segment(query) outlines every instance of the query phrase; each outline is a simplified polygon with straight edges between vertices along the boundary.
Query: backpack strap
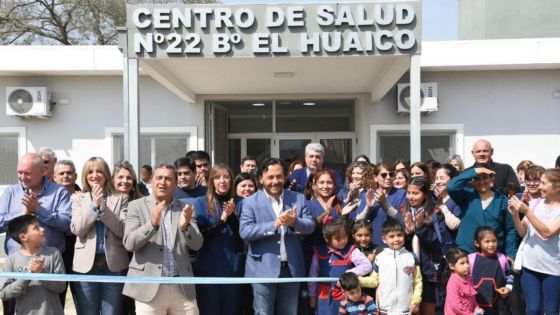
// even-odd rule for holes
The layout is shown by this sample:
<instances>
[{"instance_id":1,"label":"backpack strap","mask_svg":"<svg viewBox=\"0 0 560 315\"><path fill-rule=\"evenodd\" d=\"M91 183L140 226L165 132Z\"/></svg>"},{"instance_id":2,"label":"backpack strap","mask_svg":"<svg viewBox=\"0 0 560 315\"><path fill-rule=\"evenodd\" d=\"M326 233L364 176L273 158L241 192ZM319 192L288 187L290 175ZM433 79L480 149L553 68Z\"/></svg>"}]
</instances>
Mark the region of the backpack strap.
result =
<instances>
[{"instance_id":1,"label":"backpack strap","mask_svg":"<svg viewBox=\"0 0 560 315\"><path fill-rule=\"evenodd\" d=\"M497 256L503 273L505 277L507 277L508 263L507 257L503 254L501 253L497 253Z\"/></svg>"},{"instance_id":2,"label":"backpack strap","mask_svg":"<svg viewBox=\"0 0 560 315\"><path fill-rule=\"evenodd\" d=\"M353 252L356 248L356 247L353 243L350 248L349 248L347 252L343 257L345 259L350 260L350 258Z\"/></svg>"},{"instance_id":3,"label":"backpack strap","mask_svg":"<svg viewBox=\"0 0 560 315\"><path fill-rule=\"evenodd\" d=\"M474 264L476 259L477 253L475 252L473 253L468 254L468 261L470 268L470 274L472 277L472 273L474 268Z\"/></svg>"}]
</instances>

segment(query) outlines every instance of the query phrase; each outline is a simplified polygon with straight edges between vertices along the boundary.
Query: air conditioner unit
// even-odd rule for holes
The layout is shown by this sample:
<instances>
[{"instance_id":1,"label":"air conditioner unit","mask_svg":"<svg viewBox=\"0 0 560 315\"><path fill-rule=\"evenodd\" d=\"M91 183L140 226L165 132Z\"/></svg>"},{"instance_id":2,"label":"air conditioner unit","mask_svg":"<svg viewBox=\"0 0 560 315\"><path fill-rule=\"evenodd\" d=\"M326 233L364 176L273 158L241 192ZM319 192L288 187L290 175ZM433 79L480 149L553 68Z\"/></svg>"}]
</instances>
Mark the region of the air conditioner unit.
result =
<instances>
[{"instance_id":1,"label":"air conditioner unit","mask_svg":"<svg viewBox=\"0 0 560 315\"><path fill-rule=\"evenodd\" d=\"M49 92L48 92L46 87L6 87L6 114L9 116L30 117L45 118L49 118L51 114L52 105Z\"/></svg>"},{"instance_id":2,"label":"air conditioner unit","mask_svg":"<svg viewBox=\"0 0 560 315\"><path fill-rule=\"evenodd\" d=\"M437 87L437 83L433 82L434 83L421 83L420 95L421 97L420 104L420 112L434 112L438 110ZM397 113L410 113L410 84L403 84L399 83L397 87Z\"/></svg>"}]
</instances>

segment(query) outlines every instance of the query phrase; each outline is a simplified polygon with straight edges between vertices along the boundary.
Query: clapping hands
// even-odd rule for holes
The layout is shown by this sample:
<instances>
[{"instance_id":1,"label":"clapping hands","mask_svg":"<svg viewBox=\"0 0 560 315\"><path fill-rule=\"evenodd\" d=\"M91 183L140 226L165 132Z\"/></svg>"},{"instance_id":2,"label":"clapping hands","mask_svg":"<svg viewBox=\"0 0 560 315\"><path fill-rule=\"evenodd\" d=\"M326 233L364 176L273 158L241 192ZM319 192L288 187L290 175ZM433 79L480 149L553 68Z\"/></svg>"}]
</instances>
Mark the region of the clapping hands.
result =
<instances>
[{"instance_id":1,"label":"clapping hands","mask_svg":"<svg viewBox=\"0 0 560 315\"><path fill-rule=\"evenodd\" d=\"M180 224L179 222L180 230L185 232L188 228L194 211L192 206L193 205L187 204L182 210L180 218Z\"/></svg>"},{"instance_id":2,"label":"clapping hands","mask_svg":"<svg viewBox=\"0 0 560 315\"><path fill-rule=\"evenodd\" d=\"M29 272L34 273L40 273L44 271L45 269L45 257L43 256L41 256L37 258L32 258L29 260L28 267Z\"/></svg>"},{"instance_id":3,"label":"clapping hands","mask_svg":"<svg viewBox=\"0 0 560 315\"><path fill-rule=\"evenodd\" d=\"M294 227L296 222L297 211L295 206L279 214L274 224L276 228L281 227L279 226L285 225L290 227Z\"/></svg>"},{"instance_id":4,"label":"clapping hands","mask_svg":"<svg viewBox=\"0 0 560 315\"><path fill-rule=\"evenodd\" d=\"M233 213L234 213L235 207L236 206L233 198L231 198L228 202L224 202L222 207L222 211L221 220L224 222L226 222L229 216Z\"/></svg>"},{"instance_id":5,"label":"clapping hands","mask_svg":"<svg viewBox=\"0 0 560 315\"><path fill-rule=\"evenodd\" d=\"M520 213L526 214L529 209L527 205L516 197L515 195L508 200L508 209L512 215L516 215Z\"/></svg>"},{"instance_id":6,"label":"clapping hands","mask_svg":"<svg viewBox=\"0 0 560 315\"><path fill-rule=\"evenodd\" d=\"M41 203L38 199L36 194L34 192L30 192L30 194L24 194L21 201L23 205L24 214L35 214L38 208L40 207Z\"/></svg>"}]
</instances>

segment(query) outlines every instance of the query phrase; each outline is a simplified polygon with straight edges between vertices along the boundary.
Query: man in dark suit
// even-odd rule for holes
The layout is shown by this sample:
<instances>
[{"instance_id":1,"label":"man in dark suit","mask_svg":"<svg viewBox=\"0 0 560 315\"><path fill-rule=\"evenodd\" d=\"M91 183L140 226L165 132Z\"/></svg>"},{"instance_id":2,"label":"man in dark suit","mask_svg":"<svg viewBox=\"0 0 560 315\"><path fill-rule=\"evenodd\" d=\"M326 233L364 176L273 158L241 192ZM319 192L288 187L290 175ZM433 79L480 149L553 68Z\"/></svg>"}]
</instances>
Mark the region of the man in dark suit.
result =
<instances>
[{"instance_id":1,"label":"man in dark suit","mask_svg":"<svg viewBox=\"0 0 560 315\"><path fill-rule=\"evenodd\" d=\"M290 189L299 192L303 192L307 183L310 174L318 171L323 169L323 165L325 153L324 147L319 143L309 143L305 148L305 167L297 170L292 173L288 179L290 185ZM336 185L339 190L344 186L341 178L339 174L335 171L336 181Z\"/></svg>"},{"instance_id":2,"label":"man in dark suit","mask_svg":"<svg viewBox=\"0 0 560 315\"><path fill-rule=\"evenodd\" d=\"M521 187L515 172L510 165L498 163L493 161L492 158L494 151L490 142L484 139L479 139L474 144L471 152L475 160L475 165L471 166L470 168L477 166L484 166L495 172L494 183L494 188L503 193L507 193L508 185L514 185L516 192L521 192Z\"/></svg>"},{"instance_id":3,"label":"man in dark suit","mask_svg":"<svg viewBox=\"0 0 560 315\"><path fill-rule=\"evenodd\" d=\"M172 165L163 164L155 167L151 183L154 194L129 202L123 241L125 249L134 253L128 272L128 276L177 277L193 277L192 270L188 249L197 250L202 246L203 239L196 222L192 206L184 204L172 197L177 184L177 175L175 169ZM194 284L170 284L148 283L142 284L126 283L122 293L136 299L136 314L198 314Z\"/></svg>"},{"instance_id":4,"label":"man in dark suit","mask_svg":"<svg viewBox=\"0 0 560 315\"><path fill-rule=\"evenodd\" d=\"M253 195L244 200L240 217L240 235L249 245L245 273L245 277L265 277L278 278L305 277L305 270L300 236L313 233L315 224L310 213L305 204L305 200L302 194L283 189L286 176L281 161L274 158L267 158L262 164L259 170L259 178L263 188ZM264 284L254 283L253 287L254 299L253 306L256 315L273 314L297 314L299 283L279 283ZM275 304L277 308L275 313Z\"/></svg>"}]
</instances>

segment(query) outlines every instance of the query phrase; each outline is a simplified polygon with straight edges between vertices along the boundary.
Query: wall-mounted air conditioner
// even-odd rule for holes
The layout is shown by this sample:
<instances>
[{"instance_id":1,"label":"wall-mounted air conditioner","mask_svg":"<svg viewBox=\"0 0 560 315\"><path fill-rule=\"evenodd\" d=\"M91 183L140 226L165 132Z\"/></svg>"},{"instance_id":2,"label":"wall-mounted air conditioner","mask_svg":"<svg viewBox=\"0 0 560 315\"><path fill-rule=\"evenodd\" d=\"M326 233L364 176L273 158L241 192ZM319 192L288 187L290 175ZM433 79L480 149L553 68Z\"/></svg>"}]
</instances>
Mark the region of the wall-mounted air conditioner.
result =
<instances>
[{"instance_id":1,"label":"wall-mounted air conditioner","mask_svg":"<svg viewBox=\"0 0 560 315\"><path fill-rule=\"evenodd\" d=\"M431 83L421 83L421 88L420 95L421 93L420 112L434 112L438 110L437 87L437 83L433 82ZM410 113L410 84L403 84L399 83L397 87L397 113Z\"/></svg>"},{"instance_id":2,"label":"wall-mounted air conditioner","mask_svg":"<svg viewBox=\"0 0 560 315\"><path fill-rule=\"evenodd\" d=\"M6 87L6 114L9 116L29 117L48 118L51 116L52 103L46 87Z\"/></svg>"}]
</instances>

